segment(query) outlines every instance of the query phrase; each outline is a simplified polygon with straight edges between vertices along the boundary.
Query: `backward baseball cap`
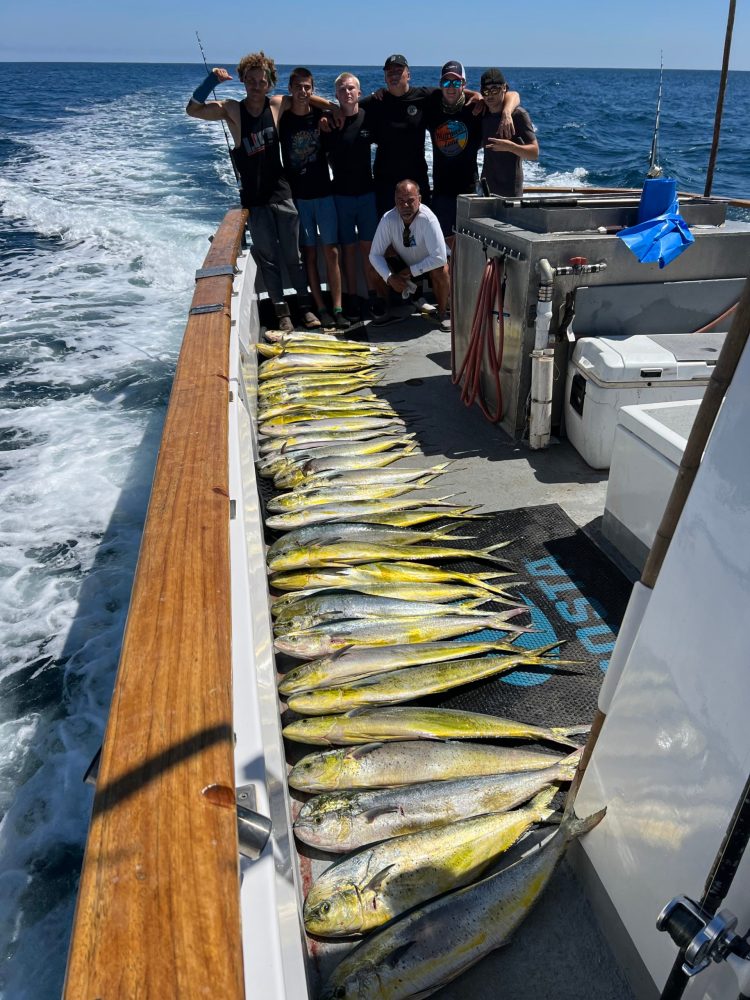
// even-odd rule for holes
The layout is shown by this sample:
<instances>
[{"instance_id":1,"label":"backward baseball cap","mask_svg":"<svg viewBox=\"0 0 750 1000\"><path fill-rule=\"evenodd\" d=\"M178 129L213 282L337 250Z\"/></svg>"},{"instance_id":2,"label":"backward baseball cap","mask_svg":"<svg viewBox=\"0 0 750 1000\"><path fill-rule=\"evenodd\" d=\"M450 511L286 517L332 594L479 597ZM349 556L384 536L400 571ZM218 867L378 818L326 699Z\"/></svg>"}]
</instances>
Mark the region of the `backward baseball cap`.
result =
<instances>
[{"instance_id":1,"label":"backward baseball cap","mask_svg":"<svg viewBox=\"0 0 750 1000\"><path fill-rule=\"evenodd\" d=\"M507 82L505 77L501 70L497 68L491 68L482 73L480 84L480 90L488 86L506 86Z\"/></svg>"},{"instance_id":2,"label":"backward baseball cap","mask_svg":"<svg viewBox=\"0 0 750 1000\"><path fill-rule=\"evenodd\" d=\"M387 57L384 64L384 70L396 65L408 68L408 62L405 56L401 54L392 54Z\"/></svg>"}]
</instances>

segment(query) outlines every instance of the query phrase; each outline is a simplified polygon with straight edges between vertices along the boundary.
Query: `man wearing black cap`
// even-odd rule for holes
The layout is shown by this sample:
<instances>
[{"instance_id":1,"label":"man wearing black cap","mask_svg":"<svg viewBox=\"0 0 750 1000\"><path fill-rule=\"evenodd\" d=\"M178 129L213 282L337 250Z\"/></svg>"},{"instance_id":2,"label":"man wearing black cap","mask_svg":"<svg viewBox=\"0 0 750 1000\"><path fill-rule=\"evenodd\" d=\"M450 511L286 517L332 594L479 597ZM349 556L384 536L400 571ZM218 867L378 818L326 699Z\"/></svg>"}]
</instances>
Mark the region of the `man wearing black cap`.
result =
<instances>
[{"instance_id":1,"label":"man wearing black cap","mask_svg":"<svg viewBox=\"0 0 750 1000\"><path fill-rule=\"evenodd\" d=\"M539 149L533 124L527 112L520 105L512 112L513 134L510 138L501 137L501 111L507 90L507 83L503 73L495 67L483 72L481 79L481 93L489 112L482 118L482 140L484 148L484 161L482 177L487 183L491 193L511 197L520 197L523 192L523 179L522 160L538 160Z\"/></svg>"},{"instance_id":2,"label":"man wearing black cap","mask_svg":"<svg viewBox=\"0 0 750 1000\"><path fill-rule=\"evenodd\" d=\"M426 201L429 197L429 184L424 149L425 131L424 108L433 88L411 87L409 66L406 57L400 54L392 54L384 61L384 73L386 88L381 97L372 95L361 100L359 106L365 109L368 128L372 131L378 144L373 168L378 216L393 208L395 186L402 179L411 178L417 182Z\"/></svg>"},{"instance_id":3,"label":"man wearing black cap","mask_svg":"<svg viewBox=\"0 0 750 1000\"><path fill-rule=\"evenodd\" d=\"M423 202L429 202L429 182L424 148L427 125L425 115L429 102L440 99L441 88L410 86L410 71L406 57L401 54L391 54L384 62L384 73L386 90L361 100L359 106L365 109L367 125L374 135L377 147L373 170L378 212L380 217L393 206L395 186L401 179L410 178L419 184ZM463 90L464 95L478 99L479 95L472 91Z\"/></svg>"},{"instance_id":4,"label":"man wearing black cap","mask_svg":"<svg viewBox=\"0 0 750 1000\"><path fill-rule=\"evenodd\" d=\"M477 155L482 139L482 118L474 113L466 98L466 76L463 64L453 59L442 66L438 89L433 92L426 109L426 124L431 136L433 151L433 187L432 208L438 219L447 244L452 248L456 214L456 199L459 194L474 194L477 187ZM508 136L513 130L511 113L520 102L519 94L509 91L505 96L505 104L501 109L501 122L506 125Z\"/></svg>"}]
</instances>

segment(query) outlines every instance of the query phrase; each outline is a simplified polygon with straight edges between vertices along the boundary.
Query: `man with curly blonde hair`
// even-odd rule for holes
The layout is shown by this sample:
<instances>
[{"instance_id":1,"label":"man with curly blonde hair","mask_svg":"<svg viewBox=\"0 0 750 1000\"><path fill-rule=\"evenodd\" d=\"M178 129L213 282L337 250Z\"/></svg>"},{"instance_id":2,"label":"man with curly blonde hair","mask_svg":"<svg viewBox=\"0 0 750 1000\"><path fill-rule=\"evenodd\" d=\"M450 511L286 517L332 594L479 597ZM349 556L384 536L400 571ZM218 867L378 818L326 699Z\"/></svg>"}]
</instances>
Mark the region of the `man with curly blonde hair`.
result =
<instances>
[{"instance_id":1,"label":"man with curly blonde hair","mask_svg":"<svg viewBox=\"0 0 750 1000\"><path fill-rule=\"evenodd\" d=\"M299 225L298 216L281 162L278 128L279 116L289 98L268 96L277 79L275 62L261 51L244 56L239 62L237 72L247 95L243 100L206 101L217 84L233 79L225 68L214 68L192 95L186 109L189 116L206 121L225 121L235 142L231 155L240 180L242 205L250 211L249 225L253 251L269 295L275 307L279 330L291 332L293 327L288 306L284 299L284 287L281 267L282 261L297 293L302 325L307 328L320 327L320 322L314 314L299 250Z\"/></svg>"}]
</instances>

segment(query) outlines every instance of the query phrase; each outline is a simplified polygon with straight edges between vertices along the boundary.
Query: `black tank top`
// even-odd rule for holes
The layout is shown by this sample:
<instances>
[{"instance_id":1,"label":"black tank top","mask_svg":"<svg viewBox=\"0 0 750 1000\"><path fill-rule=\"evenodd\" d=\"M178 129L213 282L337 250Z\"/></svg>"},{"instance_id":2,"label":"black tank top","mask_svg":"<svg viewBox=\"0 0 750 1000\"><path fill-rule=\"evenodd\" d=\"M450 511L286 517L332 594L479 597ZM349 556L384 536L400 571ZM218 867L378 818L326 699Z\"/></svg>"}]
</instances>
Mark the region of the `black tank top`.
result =
<instances>
[{"instance_id":1,"label":"black tank top","mask_svg":"<svg viewBox=\"0 0 750 1000\"><path fill-rule=\"evenodd\" d=\"M249 208L282 202L291 198L291 191L282 168L279 139L267 97L260 116L252 116L246 108L244 102L240 103L241 142L232 151L232 158L241 180L241 200L243 207Z\"/></svg>"}]
</instances>

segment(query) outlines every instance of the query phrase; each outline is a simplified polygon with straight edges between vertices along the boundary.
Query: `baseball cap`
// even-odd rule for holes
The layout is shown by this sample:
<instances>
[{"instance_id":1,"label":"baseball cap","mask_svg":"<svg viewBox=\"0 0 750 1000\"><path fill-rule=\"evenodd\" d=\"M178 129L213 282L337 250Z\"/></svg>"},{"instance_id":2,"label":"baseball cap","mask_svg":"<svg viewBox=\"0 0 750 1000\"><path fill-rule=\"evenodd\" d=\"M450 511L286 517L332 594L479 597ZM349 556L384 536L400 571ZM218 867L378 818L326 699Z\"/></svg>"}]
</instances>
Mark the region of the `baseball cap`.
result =
<instances>
[{"instance_id":1,"label":"baseball cap","mask_svg":"<svg viewBox=\"0 0 750 1000\"><path fill-rule=\"evenodd\" d=\"M443 65L441 72L441 78L451 74L459 77L464 80L466 79L464 67L462 63L458 61L450 61Z\"/></svg>"},{"instance_id":2,"label":"baseball cap","mask_svg":"<svg viewBox=\"0 0 750 1000\"><path fill-rule=\"evenodd\" d=\"M504 75L500 69L496 68L491 68L482 73L480 84L480 89L482 89L489 85L501 86L508 85Z\"/></svg>"},{"instance_id":3,"label":"baseball cap","mask_svg":"<svg viewBox=\"0 0 750 1000\"><path fill-rule=\"evenodd\" d=\"M384 64L384 70L387 69L391 66L399 66L408 68L408 62L405 56L400 54L392 54L387 57Z\"/></svg>"}]
</instances>

